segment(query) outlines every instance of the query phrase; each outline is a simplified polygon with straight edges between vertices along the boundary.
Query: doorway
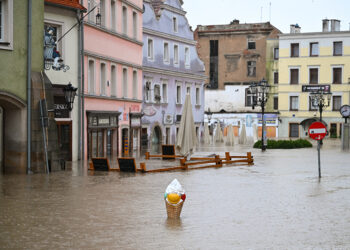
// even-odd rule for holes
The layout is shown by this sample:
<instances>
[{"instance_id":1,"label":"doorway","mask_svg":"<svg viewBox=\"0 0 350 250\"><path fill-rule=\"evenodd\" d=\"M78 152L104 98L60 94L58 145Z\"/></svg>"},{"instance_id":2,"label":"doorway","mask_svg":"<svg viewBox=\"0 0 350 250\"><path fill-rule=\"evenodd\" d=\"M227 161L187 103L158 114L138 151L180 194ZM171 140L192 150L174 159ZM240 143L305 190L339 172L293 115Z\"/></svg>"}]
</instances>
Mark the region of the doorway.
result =
<instances>
[{"instance_id":1,"label":"doorway","mask_svg":"<svg viewBox=\"0 0 350 250\"><path fill-rule=\"evenodd\" d=\"M160 146L162 142L162 135L161 130L159 126L155 126L154 129L152 139L152 151L155 152L159 153L160 151Z\"/></svg>"},{"instance_id":2,"label":"doorway","mask_svg":"<svg viewBox=\"0 0 350 250\"><path fill-rule=\"evenodd\" d=\"M90 149L89 150L89 158L102 157L104 157L104 140L103 136L104 132L103 130L91 130L89 134L89 145Z\"/></svg>"},{"instance_id":3,"label":"doorway","mask_svg":"<svg viewBox=\"0 0 350 250\"><path fill-rule=\"evenodd\" d=\"M56 121L58 133L58 143L61 154L61 158L67 161L72 161L72 121Z\"/></svg>"}]
</instances>

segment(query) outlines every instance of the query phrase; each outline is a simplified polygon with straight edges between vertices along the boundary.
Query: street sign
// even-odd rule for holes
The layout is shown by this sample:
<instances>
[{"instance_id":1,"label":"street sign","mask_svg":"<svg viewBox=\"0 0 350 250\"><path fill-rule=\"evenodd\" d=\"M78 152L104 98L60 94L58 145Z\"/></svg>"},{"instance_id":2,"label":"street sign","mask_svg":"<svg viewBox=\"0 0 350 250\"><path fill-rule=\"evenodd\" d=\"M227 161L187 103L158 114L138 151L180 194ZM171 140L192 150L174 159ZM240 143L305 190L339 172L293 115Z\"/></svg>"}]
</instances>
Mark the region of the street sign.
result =
<instances>
[{"instance_id":1,"label":"street sign","mask_svg":"<svg viewBox=\"0 0 350 250\"><path fill-rule=\"evenodd\" d=\"M321 122L315 122L311 124L308 131L309 137L315 140L321 140L326 136L327 132L326 126Z\"/></svg>"}]
</instances>

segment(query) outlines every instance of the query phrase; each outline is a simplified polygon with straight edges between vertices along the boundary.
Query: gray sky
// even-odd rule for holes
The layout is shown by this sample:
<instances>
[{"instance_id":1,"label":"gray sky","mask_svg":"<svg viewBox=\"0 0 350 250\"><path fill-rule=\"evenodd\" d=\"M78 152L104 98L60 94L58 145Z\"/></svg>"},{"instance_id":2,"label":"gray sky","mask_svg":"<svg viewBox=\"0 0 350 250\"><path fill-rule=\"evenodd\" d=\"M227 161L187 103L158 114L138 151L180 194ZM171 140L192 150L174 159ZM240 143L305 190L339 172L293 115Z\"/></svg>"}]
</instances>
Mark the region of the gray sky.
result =
<instances>
[{"instance_id":1,"label":"gray sky","mask_svg":"<svg viewBox=\"0 0 350 250\"><path fill-rule=\"evenodd\" d=\"M295 0L291 1L283 0L184 0L183 8L187 12L186 16L194 31L197 25L223 24L227 24L234 19L238 19L242 23L265 22L270 20L271 24L278 28L284 33L288 33L290 24L299 24L301 27L301 32L317 32L322 31L322 19L326 18L331 19L337 19L341 21L341 30L349 30L350 16L350 0ZM271 21L270 18L270 2L271 4Z\"/></svg>"}]
</instances>

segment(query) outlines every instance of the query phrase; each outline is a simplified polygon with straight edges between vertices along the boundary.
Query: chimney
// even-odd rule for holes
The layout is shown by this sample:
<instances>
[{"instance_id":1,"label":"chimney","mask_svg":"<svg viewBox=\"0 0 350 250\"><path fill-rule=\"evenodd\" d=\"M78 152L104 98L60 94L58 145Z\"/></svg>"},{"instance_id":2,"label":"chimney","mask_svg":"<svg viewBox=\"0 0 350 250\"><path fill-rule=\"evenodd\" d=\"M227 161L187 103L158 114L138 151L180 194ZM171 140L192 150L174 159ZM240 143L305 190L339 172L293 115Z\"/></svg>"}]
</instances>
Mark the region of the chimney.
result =
<instances>
[{"instance_id":1,"label":"chimney","mask_svg":"<svg viewBox=\"0 0 350 250\"><path fill-rule=\"evenodd\" d=\"M301 27L297 24L293 25L295 24L291 24L290 27L290 33L294 33L292 34L296 33L300 33L301 29Z\"/></svg>"},{"instance_id":2,"label":"chimney","mask_svg":"<svg viewBox=\"0 0 350 250\"><path fill-rule=\"evenodd\" d=\"M322 31L325 32L329 32L330 31L329 28L329 20L327 19L323 19L322 22Z\"/></svg>"},{"instance_id":3,"label":"chimney","mask_svg":"<svg viewBox=\"0 0 350 250\"><path fill-rule=\"evenodd\" d=\"M335 19L331 19L331 32L335 32L340 31L340 21Z\"/></svg>"},{"instance_id":4,"label":"chimney","mask_svg":"<svg viewBox=\"0 0 350 250\"><path fill-rule=\"evenodd\" d=\"M239 24L239 20L235 19L233 21L232 20L230 24L233 25L238 25Z\"/></svg>"}]
</instances>

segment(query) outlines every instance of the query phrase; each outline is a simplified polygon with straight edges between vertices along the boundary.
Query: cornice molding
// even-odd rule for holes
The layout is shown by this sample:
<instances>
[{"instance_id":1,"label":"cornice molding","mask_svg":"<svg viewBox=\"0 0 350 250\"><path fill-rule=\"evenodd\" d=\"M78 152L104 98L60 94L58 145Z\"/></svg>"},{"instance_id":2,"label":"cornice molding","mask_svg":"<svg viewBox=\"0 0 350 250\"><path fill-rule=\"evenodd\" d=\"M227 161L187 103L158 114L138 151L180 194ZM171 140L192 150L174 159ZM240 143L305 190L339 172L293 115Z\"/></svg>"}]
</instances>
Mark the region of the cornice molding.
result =
<instances>
[{"instance_id":1,"label":"cornice molding","mask_svg":"<svg viewBox=\"0 0 350 250\"><path fill-rule=\"evenodd\" d=\"M203 75L199 75L188 73L173 71L156 68L148 67L143 66L143 73L149 73L162 74L164 79L164 75L187 78L197 80L204 81L208 78L207 77ZM204 85L204 82L203 83Z\"/></svg>"},{"instance_id":2,"label":"cornice molding","mask_svg":"<svg viewBox=\"0 0 350 250\"><path fill-rule=\"evenodd\" d=\"M143 12L143 9L131 2L127 0L121 0L121 2L137 10L141 12Z\"/></svg>"},{"instance_id":3,"label":"cornice molding","mask_svg":"<svg viewBox=\"0 0 350 250\"><path fill-rule=\"evenodd\" d=\"M196 46L197 45L197 41L179 37L177 36L171 35L161 32L152 30L147 28L143 28L143 33L146 34L152 35L160 37L167 39L176 41L192 45Z\"/></svg>"}]
</instances>

